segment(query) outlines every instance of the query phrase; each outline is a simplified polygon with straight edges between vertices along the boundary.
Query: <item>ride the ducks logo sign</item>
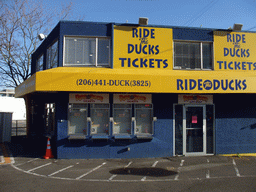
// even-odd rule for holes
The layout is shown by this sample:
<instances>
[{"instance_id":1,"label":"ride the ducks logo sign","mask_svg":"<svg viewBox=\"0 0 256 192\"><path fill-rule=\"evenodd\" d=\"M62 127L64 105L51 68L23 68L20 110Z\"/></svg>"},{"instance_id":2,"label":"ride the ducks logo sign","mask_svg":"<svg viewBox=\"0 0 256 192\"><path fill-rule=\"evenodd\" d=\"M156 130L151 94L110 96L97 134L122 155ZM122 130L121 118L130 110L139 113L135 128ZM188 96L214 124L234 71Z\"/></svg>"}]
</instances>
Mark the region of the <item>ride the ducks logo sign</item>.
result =
<instances>
[{"instance_id":1,"label":"ride the ducks logo sign","mask_svg":"<svg viewBox=\"0 0 256 192\"><path fill-rule=\"evenodd\" d=\"M114 68L119 68L142 69L172 69L172 29L163 28L159 28L128 26L114 26Z\"/></svg>"},{"instance_id":2,"label":"ride the ducks logo sign","mask_svg":"<svg viewBox=\"0 0 256 192\"><path fill-rule=\"evenodd\" d=\"M214 33L215 62L215 66L214 69L216 70L235 71L255 71L256 69L256 57L254 53L256 52L255 39L256 41L256 34L254 33L238 32L216 31Z\"/></svg>"}]
</instances>

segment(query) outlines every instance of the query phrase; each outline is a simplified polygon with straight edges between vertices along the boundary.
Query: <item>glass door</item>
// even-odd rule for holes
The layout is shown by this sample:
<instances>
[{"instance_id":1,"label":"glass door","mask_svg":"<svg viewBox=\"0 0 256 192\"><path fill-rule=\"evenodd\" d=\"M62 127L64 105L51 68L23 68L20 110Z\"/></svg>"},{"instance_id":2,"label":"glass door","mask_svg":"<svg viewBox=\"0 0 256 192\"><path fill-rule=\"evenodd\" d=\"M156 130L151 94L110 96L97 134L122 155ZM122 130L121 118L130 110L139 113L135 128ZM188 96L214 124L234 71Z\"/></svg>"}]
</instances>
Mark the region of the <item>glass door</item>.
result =
<instances>
[{"instance_id":1,"label":"glass door","mask_svg":"<svg viewBox=\"0 0 256 192\"><path fill-rule=\"evenodd\" d=\"M203 106L193 105L184 105L183 110L183 154L186 155L205 155L206 153L206 110L204 104Z\"/></svg>"}]
</instances>

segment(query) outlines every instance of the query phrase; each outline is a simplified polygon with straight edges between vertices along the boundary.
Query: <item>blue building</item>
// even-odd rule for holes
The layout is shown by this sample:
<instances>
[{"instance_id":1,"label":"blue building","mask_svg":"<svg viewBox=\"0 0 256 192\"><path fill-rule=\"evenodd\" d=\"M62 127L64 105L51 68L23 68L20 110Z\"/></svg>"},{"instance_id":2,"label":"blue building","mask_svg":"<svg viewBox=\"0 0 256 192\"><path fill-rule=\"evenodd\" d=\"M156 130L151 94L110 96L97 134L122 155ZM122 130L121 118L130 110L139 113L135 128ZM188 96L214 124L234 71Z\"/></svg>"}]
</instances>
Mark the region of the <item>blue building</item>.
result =
<instances>
[{"instance_id":1,"label":"blue building","mask_svg":"<svg viewBox=\"0 0 256 192\"><path fill-rule=\"evenodd\" d=\"M256 60L255 51L256 34L252 32L220 29L186 28L186 27L89 22L61 21L57 25L32 55L32 62L31 66L32 76L16 88L16 97L25 97L27 110L28 137L31 141L31 145L38 145L41 151L45 151L47 137L51 137L51 147L56 158L133 158L160 157L180 155L211 155L245 153L256 153L256 105L254 101L256 90L255 80Z\"/></svg>"}]
</instances>

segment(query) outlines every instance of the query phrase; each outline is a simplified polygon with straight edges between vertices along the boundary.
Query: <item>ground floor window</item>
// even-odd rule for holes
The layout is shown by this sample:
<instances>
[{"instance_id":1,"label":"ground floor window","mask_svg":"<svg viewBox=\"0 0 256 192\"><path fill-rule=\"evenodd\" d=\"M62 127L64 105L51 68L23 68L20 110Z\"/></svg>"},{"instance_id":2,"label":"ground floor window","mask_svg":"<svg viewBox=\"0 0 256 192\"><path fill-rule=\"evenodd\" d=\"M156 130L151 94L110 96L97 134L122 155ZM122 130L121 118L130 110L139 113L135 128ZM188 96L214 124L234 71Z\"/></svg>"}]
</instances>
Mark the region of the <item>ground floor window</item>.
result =
<instances>
[{"instance_id":1,"label":"ground floor window","mask_svg":"<svg viewBox=\"0 0 256 192\"><path fill-rule=\"evenodd\" d=\"M94 134L109 135L109 125L110 109L109 104L90 104L90 108L91 126L91 132L92 136Z\"/></svg>"},{"instance_id":2,"label":"ground floor window","mask_svg":"<svg viewBox=\"0 0 256 192\"><path fill-rule=\"evenodd\" d=\"M131 134L132 118L132 105L130 104L114 104L113 111L114 111L113 114L114 119L113 132L114 135L119 134Z\"/></svg>"},{"instance_id":3,"label":"ground floor window","mask_svg":"<svg viewBox=\"0 0 256 192\"><path fill-rule=\"evenodd\" d=\"M70 104L69 107L69 114L68 112L69 120L69 131L68 129L69 134L82 134L87 135L87 123L88 109L88 105L86 104Z\"/></svg>"},{"instance_id":4,"label":"ground floor window","mask_svg":"<svg viewBox=\"0 0 256 192\"><path fill-rule=\"evenodd\" d=\"M114 94L113 103L109 101L109 94L98 94L70 94L69 104L68 121L68 135L78 135L91 136L94 138L98 138L111 135L116 136L120 136L125 135L129 137L134 136L153 135L153 105L151 101L151 95L147 94Z\"/></svg>"},{"instance_id":5,"label":"ground floor window","mask_svg":"<svg viewBox=\"0 0 256 192\"><path fill-rule=\"evenodd\" d=\"M135 104L135 115L136 121L135 134L153 134L153 120L152 122L153 116L153 105L151 104Z\"/></svg>"},{"instance_id":6,"label":"ground floor window","mask_svg":"<svg viewBox=\"0 0 256 192\"><path fill-rule=\"evenodd\" d=\"M152 101L151 94L114 94L113 105L113 115L114 121L113 134L116 135L121 134L125 134L129 135L133 134L137 136L142 135L152 135L153 133L153 106Z\"/></svg>"}]
</instances>

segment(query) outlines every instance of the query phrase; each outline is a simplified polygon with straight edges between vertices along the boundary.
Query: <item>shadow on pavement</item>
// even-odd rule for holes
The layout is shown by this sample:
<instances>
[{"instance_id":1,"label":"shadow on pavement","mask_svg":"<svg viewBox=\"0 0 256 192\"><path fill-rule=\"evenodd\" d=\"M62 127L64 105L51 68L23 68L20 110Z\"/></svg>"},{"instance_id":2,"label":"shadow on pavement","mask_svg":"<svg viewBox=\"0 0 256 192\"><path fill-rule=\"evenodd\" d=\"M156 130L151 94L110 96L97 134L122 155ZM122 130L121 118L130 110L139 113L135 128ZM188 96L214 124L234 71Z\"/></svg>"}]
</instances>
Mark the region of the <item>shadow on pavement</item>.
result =
<instances>
[{"instance_id":1,"label":"shadow on pavement","mask_svg":"<svg viewBox=\"0 0 256 192\"><path fill-rule=\"evenodd\" d=\"M111 174L120 175L133 175L144 176L161 177L173 175L177 174L178 173L174 171L170 171L165 169L159 168L155 168L151 167L149 168L123 168L115 169L110 171Z\"/></svg>"}]
</instances>

